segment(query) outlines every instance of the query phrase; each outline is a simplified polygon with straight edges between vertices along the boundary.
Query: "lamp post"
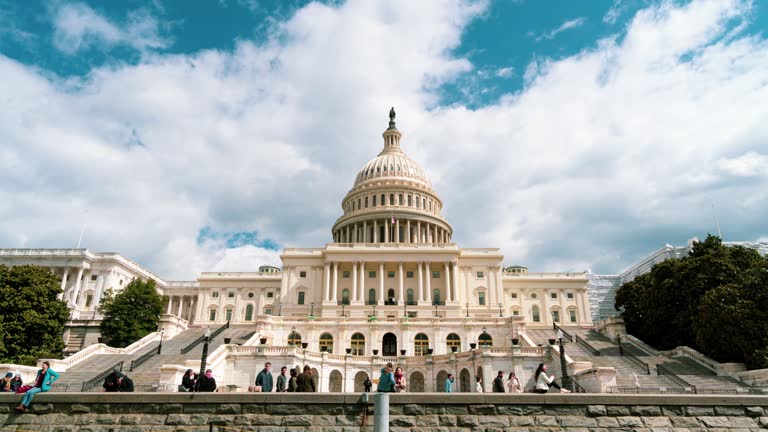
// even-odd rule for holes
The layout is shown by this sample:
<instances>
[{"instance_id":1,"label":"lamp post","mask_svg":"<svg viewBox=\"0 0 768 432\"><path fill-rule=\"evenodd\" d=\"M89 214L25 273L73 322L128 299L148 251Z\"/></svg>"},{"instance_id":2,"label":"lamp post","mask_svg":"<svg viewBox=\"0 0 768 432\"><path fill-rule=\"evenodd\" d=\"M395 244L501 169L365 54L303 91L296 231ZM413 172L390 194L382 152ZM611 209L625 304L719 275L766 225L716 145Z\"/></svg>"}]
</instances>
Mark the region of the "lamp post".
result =
<instances>
[{"instance_id":1,"label":"lamp post","mask_svg":"<svg viewBox=\"0 0 768 432\"><path fill-rule=\"evenodd\" d=\"M500 303L498 304L499 308L499 317L503 317L502 310L502 303Z\"/></svg>"},{"instance_id":2,"label":"lamp post","mask_svg":"<svg viewBox=\"0 0 768 432\"><path fill-rule=\"evenodd\" d=\"M346 317L345 312L345 305L346 304L342 303L342 317Z\"/></svg>"},{"instance_id":3,"label":"lamp post","mask_svg":"<svg viewBox=\"0 0 768 432\"><path fill-rule=\"evenodd\" d=\"M314 302L312 302L311 304L311 308L310 315L308 315L312 318L314 318Z\"/></svg>"},{"instance_id":4,"label":"lamp post","mask_svg":"<svg viewBox=\"0 0 768 432\"><path fill-rule=\"evenodd\" d=\"M570 389L570 377L568 376L567 365L564 348L563 337L563 333L561 329L558 329L556 336L559 342L560 355L560 359L562 375L562 384L563 388Z\"/></svg>"},{"instance_id":5,"label":"lamp post","mask_svg":"<svg viewBox=\"0 0 768 432\"><path fill-rule=\"evenodd\" d=\"M466 316L468 319L469 315L469 304L467 301L466 306Z\"/></svg>"},{"instance_id":6,"label":"lamp post","mask_svg":"<svg viewBox=\"0 0 768 432\"><path fill-rule=\"evenodd\" d=\"M482 346L487 346L487 339L488 338L484 337L482 339ZM487 328L484 326L482 330L482 335L485 336L487 335Z\"/></svg>"},{"instance_id":7,"label":"lamp post","mask_svg":"<svg viewBox=\"0 0 768 432\"><path fill-rule=\"evenodd\" d=\"M210 337L211 333L209 327L206 327L204 338L204 343L201 357L200 372L199 376L203 376L205 373L206 363L208 352Z\"/></svg>"},{"instance_id":8,"label":"lamp post","mask_svg":"<svg viewBox=\"0 0 768 432\"><path fill-rule=\"evenodd\" d=\"M376 303L374 303L373 306L373 317L374 317L378 316L376 314Z\"/></svg>"},{"instance_id":9,"label":"lamp post","mask_svg":"<svg viewBox=\"0 0 768 432\"><path fill-rule=\"evenodd\" d=\"M280 302L278 305L278 316L282 316L281 315L282 304Z\"/></svg>"},{"instance_id":10,"label":"lamp post","mask_svg":"<svg viewBox=\"0 0 768 432\"><path fill-rule=\"evenodd\" d=\"M157 354L160 355L162 351L162 345L163 341L164 329L161 329L160 332L160 337L161 335L159 346L158 344Z\"/></svg>"},{"instance_id":11,"label":"lamp post","mask_svg":"<svg viewBox=\"0 0 768 432\"><path fill-rule=\"evenodd\" d=\"M404 314L403 316L404 318L407 317L407 301L405 301L403 307L404 305Z\"/></svg>"},{"instance_id":12,"label":"lamp post","mask_svg":"<svg viewBox=\"0 0 768 432\"><path fill-rule=\"evenodd\" d=\"M436 302L434 306L435 308L435 313L434 317L437 318L438 316L438 305Z\"/></svg>"}]
</instances>

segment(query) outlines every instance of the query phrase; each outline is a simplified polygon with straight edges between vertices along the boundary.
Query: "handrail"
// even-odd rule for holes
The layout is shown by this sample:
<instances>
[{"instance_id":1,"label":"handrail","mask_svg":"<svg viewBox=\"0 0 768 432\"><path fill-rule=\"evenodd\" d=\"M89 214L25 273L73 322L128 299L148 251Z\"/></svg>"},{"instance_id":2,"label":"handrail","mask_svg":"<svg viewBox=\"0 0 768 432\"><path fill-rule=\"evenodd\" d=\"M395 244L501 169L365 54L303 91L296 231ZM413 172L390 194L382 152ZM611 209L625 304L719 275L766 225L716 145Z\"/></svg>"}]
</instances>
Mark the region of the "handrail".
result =
<instances>
[{"instance_id":1,"label":"handrail","mask_svg":"<svg viewBox=\"0 0 768 432\"><path fill-rule=\"evenodd\" d=\"M145 362L159 353L158 348L153 348L140 356L136 359L131 361L129 368L129 371L132 371L140 366Z\"/></svg>"},{"instance_id":2,"label":"handrail","mask_svg":"<svg viewBox=\"0 0 768 432\"><path fill-rule=\"evenodd\" d=\"M585 389L572 377L571 376L569 380L570 384L570 388L571 392L576 393L587 393L586 389Z\"/></svg>"},{"instance_id":3,"label":"handrail","mask_svg":"<svg viewBox=\"0 0 768 432\"><path fill-rule=\"evenodd\" d=\"M696 394L697 392L696 386L693 385L681 378L665 367L661 365L657 365L657 375L665 378L677 385L684 387L689 387L693 389L693 393Z\"/></svg>"},{"instance_id":4,"label":"handrail","mask_svg":"<svg viewBox=\"0 0 768 432\"><path fill-rule=\"evenodd\" d=\"M564 336L570 340L570 342L574 342L574 337L555 323L553 321L553 329L556 331L560 330Z\"/></svg>"},{"instance_id":5,"label":"handrail","mask_svg":"<svg viewBox=\"0 0 768 432\"><path fill-rule=\"evenodd\" d=\"M185 347L180 350L180 354L183 355L188 353L198 345L205 340L205 335L199 337L193 341ZM217 336L231 325L229 321L216 330L209 336L209 340L211 340Z\"/></svg>"},{"instance_id":6,"label":"handrail","mask_svg":"<svg viewBox=\"0 0 768 432\"><path fill-rule=\"evenodd\" d=\"M592 355L599 356L601 355L599 350L598 350L593 347L582 338L578 335L575 336L576 343L577 343L584 348L589 351Z\"/></svg>"},{"instance_id":7,"label":"handrail","mask_svg":"<svg viewBox=\"0 0 768 432\"><path fill-rule=\"evenodd\" d=\"M104 379L111 373L115 370L122 372L124 362L120 361L115 364L109 368L104 370L94 377L82 383L81 391L83 392L92 391L95 386Z\"/></svg>"},{"instance_id":8,"label":"handrail","mask_svg":"<svg viewBox=\"0 0 768 432\"><path fill-rule=\"evenodd\" d=\"M648 375L650 375L650 368L648 364L644 362L634 355L628 354L622 351L622 355L625 360L627 360L635 366L637 367Z\"/></svg>"}]
</instances>

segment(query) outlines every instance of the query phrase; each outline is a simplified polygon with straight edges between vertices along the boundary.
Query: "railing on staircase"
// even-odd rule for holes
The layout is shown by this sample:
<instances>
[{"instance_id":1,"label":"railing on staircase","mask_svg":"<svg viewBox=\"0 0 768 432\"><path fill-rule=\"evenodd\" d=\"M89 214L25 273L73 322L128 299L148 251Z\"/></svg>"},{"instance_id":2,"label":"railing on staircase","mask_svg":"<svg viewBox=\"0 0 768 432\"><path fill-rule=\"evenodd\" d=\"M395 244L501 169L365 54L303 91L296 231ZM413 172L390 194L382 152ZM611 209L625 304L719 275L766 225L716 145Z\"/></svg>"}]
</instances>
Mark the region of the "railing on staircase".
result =
<instances>
[{"instance_id":1,"label":"railing on staircase","mask_svg":"<svg viewBox=\"0 0 768 432\"><path fill-rule=\"evenodd\" d=\"M143 354L136 359L131 361L129 368L129 371L132 371L140 366L145 362L159 353L159 348L152 348L152 349Z\"/></svg>"},{"instance_id":2,"label":"railing on staircase","mask_svg":"<svg viewBox=\"0 0 768 432\"><path fill-rule=\"evenodd\" d=\"M576 343L577 343L592 354L592 355L596 356L600 356L601 355L599 350L598 350L592 346L582 338L576 334L575 339Z\"/></svg>"},{"instance_id":3,"label":"railing on staircase","mask_svg":"<svg viewBox=\"0 0 768 432\"><path fill-rule=\"evenodd\" d=\"M565 338L567 338L570 342L574 342L574 337L567 332L567 331L563 329L555 323L553 321L553 329L556 331L560 330Z\"/></svg>"},{"instance_id":4,"label":"railing on staircase","mask_svg":"<svg viewBox=\"0 0 768 432\"><path fill-rule=\"evenodd\" d=\"M696 386L693 385L681 378L665 367L661 365L656 366L658 376L661 376L673 383L684 388L692 388L694 394L698 393L697 392Z\"/></svg>"},{"instance_id":5,"label":"railing on staircase","mask_svg":"<svg viewBox=\"0 0 768 432\"><path fill-rule=\"evenodd\" d=\"M622 355L624 359L642 371L647 375L651 374L649 365L633 355L624 353Z\"/></svg>"},{"instance_id":6,"label":"railing on staircase","mask_svg":"<svg viewBox=\"0 0 768 432\"><path fill-rule=\"evenodd\" d=\"M104 370L94 377L82 383L81 391L86 392L93 391L93 389L98 387L109 374L116 370L122 372L124 362L120 361L113 365L109 368Z\"/></svg>"},{"instance_id":7,"label":"railing on staircase","mask_svg":"<svg viewBox=\"0 0 768 432\"><path fill-rule=\"evenodd\" d=\"M568 381L569 381L568 388L571 392L576 393L587 393L586 389L583 388L576 380L571 377Z\"/></svg>"},{"instance_id":8,"label":"railing on staircase","mask_svg":"<svg viewBox=\"0 0 768 432\"><path fill-rule=\"evenodd\" d=\"M200 336L185 347L180 350L180 354L184 355L188 353L198 345L205 340L205 336ZM213 339L220 334L225 330L229 328L230 323L229 321L223 325L219 328L212 332L209 340Z\"/></svg>"}]
</instances>

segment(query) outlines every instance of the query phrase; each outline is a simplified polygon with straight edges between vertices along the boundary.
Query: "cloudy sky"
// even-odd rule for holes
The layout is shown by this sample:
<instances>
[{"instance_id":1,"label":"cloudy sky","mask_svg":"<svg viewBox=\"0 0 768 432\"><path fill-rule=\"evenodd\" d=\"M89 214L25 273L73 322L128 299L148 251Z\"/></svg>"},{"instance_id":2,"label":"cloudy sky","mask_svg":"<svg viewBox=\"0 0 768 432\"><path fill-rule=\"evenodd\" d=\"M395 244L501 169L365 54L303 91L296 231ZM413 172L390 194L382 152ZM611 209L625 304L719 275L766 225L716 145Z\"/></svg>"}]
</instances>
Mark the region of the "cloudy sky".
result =
<instances>
[{"instance_id":1,"label":"cloudy sky","mask_svg":"<svg viewBox=\"0 0 768 432\"><path fill-rule=\"evenodd\" d=\"M83 227L82 245L94 251L117 251L169 279L191 279L202 270L255 270L261 263L278 263L282 247L320 247L331 240L330 229L358 170L379 152L390 106L396 106L404 150L427 170L461 247L501 247L507 264L525 264L533 271L591 270L614 274L657 248L716 231L715 215L727 241L768 239L768 4L762 1L526 0L468 1L359 0L320 2L248 0L176 0L134 1L0 0L0 247L76 247Z\"/></svg>"}]
</instances>

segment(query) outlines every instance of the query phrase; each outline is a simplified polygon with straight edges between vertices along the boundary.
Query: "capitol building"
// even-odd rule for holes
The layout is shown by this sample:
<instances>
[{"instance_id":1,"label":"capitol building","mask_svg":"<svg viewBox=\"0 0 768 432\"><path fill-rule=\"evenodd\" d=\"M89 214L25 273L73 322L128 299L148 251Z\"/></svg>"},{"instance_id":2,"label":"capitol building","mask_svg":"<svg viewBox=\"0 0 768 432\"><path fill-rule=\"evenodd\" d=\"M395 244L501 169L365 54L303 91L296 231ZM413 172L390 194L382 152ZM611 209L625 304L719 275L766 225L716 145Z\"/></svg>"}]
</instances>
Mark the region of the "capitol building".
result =
<instances>
[{"instance_id":1,"label":"capitol building","mask_svg":"<svg viewBox=\"0 0 768 432\"><path fill-rule=\"evenodd\" d=\"M72 311L64 336L66 352L82 358L60 360L58 371L97 353L136 355L162 341L167 348L177 341L196 341L208 328L216 337L206 360L220 384L243 392L268 360L278 374L280 366L310 365L318 380L320 391L360 391L365 378L377 379L382 365L390 361L404 368L411 391L438 391L448 373L456 376L458 391L470 391L478 378L488 392L497 371L516 372L525 387L531 387L533 371L540 362L548 362L559 377L559 347L548 342L557 327L574 336L594 329L589 293L589 273L532 273L525 266L507 265L499 248L463 248L453 242L454 227L442 215L444 204L422 167L405 153L408 146L397 126L393 109L380 152L355 173L352 186L341 202L341 214L330 229L332 242L320 247L287 248L281 253L282 267L254 264L240 272L204 272L194 281L167 281L117 253L98 253L83 249L0 249L0 263L8 265L34 264L47 267L61 278L62 295ZM165 301L159 331L123 351L99 344L99 316L95 309L107 289L118 291L133 278L154 279ZM162 353L148 383L175 387L185 369L200 365L200 348L186 357ZM578 361L577 352L567 358L570 374L582 373L581 385L606 385L591 364Z\"/></svg>"}]
</instances>

